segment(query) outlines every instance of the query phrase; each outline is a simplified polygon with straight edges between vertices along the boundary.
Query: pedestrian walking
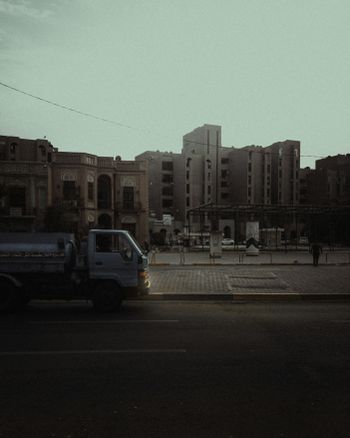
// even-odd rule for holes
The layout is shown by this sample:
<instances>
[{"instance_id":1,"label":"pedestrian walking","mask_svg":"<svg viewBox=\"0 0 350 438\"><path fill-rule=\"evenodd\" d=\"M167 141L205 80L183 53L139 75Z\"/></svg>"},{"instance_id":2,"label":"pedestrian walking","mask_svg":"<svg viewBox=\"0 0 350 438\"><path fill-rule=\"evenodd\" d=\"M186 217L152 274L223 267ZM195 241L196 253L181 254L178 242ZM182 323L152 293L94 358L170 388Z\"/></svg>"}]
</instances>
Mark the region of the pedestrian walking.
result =
<instances>
[{"instance_id":1,"label":"pedestrian walking","mask_svg":"<svg viewBox=\"0 0 350 438\"><path fill-rule=\"evenodd\" d=\"M322 247L316 242L315 242L311 245L310 252L313 257L313 264L314 266L318 266L318 262L320 254L322 253Z\"/></svg>"}]
</instances>

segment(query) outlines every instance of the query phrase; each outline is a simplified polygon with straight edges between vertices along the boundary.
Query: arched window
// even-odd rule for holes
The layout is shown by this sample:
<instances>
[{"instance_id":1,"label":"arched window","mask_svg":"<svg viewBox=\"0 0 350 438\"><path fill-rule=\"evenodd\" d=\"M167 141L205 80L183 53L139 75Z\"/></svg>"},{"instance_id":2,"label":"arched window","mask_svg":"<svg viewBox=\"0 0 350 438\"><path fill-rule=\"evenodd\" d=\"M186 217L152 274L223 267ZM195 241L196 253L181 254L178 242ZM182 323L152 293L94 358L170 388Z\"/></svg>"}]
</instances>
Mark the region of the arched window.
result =
<instances>
[{"instance_id":1,"label":"arched window","mask_svg":"<svg viewBox=\"0 0 350 438\"><path fill-rule=\"evenodd\" d=\"M111 187L111 178L107 175L100 175L98 178L98 186L97 190L98 204L98 208L101 209L110 209L111 207L111 196L112 192Z\"/></svg>"},{"instance_id":2,"label":"arched window","mask_svg":"<svg viewBox=\"0 0 350 438\"><path fill-rule=\"evenodd\" d=\"M231 238L231 227L229 226L225 226L223 230L224 236L224 238Z\"/></svg>"},{"instance_id":3,"label":"arched window","mask_svg":"<svg viewBox=\"0 0 350 438\"><path fill-rule=\"evenodd\" d=\"M112 227L112 219L110 215L106 214L101 214L98 218L98 226L101 228L107 229L111 229Z\"/></svg>"},{"instance_id":4,"label":"arched window","mask_svg":"<svg viewBox=\"0 0 350 438\"><path fill-rule=\"evenodd\" d=\"M15 143L11 143L10 145L9 152L9 156L10 154L9 158L12 162L13 161L16 159L16 154L17 144Z\"/></svg>"}]
</instances>

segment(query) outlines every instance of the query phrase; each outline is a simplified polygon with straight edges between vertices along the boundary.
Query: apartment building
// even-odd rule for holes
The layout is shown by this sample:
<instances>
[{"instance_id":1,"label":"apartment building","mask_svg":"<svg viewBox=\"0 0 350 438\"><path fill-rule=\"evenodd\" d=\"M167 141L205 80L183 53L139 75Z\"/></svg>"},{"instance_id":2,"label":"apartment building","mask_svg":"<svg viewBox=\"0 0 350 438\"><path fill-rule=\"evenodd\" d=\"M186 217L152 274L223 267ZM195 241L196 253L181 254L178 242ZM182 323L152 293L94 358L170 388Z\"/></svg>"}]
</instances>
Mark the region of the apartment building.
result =
<instances>
[{"instance_id":1,"label":"apartment building","mask_svg":"<svg viewBox=\"0 0 350 438\"><path fill-rule=\"evenodd\" d=\"M136 162L141 161L147 162L148 166L148 185L150 213L160 220L164 215L171 215L177 220L183 220L181 213L183 209L184 174L183 163L183 155L170 152L151 151L147 151L135 157Z\"/></svg>"},{"instance_id":2,"label":"apartment building","mask_svg":"<svg viewBox=\"0 0 350 438\"><path fill-rule=\"evenodd\" d=\"M27 140L12 136L0 136L0 229L3 231L7 230L16 231L31 231L42 226L45 218L48 198L50 191L49 179L51 162L56 149L46 139L32 140Z\"/></svg>"},{"instance_id":3,"label":"apartment building","mask_svg":"<svg viewBox=\"0 0 350 438\"><path fill-rule=\"evenodd\" d=\"M188 211L204 204L224 205L233 204L281 204L294 205L299 202L299 194L300 142L289 140L277 143L267 147L257 146L248 146L240 148L222 146L221 139L221 126L217 125L205 124L184 135L181 154L173 154L169 152L154 152L148 151L135 158L145 160L149 163L150 187L150 209L155 212L156 216L160 219L164 213L170 213L184 225L188 220ZM204 217L204 223L198 224L198 218L193 217L192 222L192 230L206 229L211 225L208 217ZM220 228L233 227L232 220L221 218Z\"/></svg>"},{"instance_id":4,"label":"apartment building","mask_svg":"<svg viewBox=\"0 0 350 438\"><path fill-rule=\"evenodd\" d=\"M295 205L299 203L299 194L300 151L300 141L287 140L286 141L275 143L267 148L271 153L271 204Z\"/></svg>"},{"instance_id":5,"label":"apartment building","mask_svg":"<svg viewBox=\"0 0 350 438\"><path fill-rule=\"evenodd\" d=\"M0 211L0 226L2 230L21 231L47 230L52 231L66 230L84 235L90 227L120 228L129 230L141 242L148 240L148 175L146 162L123 161L118 157L100 157L92 154L73 152L61 152L45 140L30 140L0 136L0 201L2 207Z\"/></svg>"},{"instance_id":6,"label":"apartment building","mask_svg":"<svg viewBox=\"0 0 350 438\"><path fill-rule=\"evenodd\" d=\"M228 168L227 172L229 175L228 179L229 193L228 200L233 204L271 204L271 151L260 146L248 146L240 149L233 148L229 151L228 158ZM222 171L223 177L226 173Z\"/></svg>"},{"instance_id":7,"label":"apartment building","mask_svg":"<svg viewBox=\"0 0 350 438\"><path fill-rule=\"evenodd\" d=\"M344 155L329 156L316 161L315 171L313 177L312 195L316 202L321 204L344 205L350 205L350 154Z\"/></svg>"}]
</instances>

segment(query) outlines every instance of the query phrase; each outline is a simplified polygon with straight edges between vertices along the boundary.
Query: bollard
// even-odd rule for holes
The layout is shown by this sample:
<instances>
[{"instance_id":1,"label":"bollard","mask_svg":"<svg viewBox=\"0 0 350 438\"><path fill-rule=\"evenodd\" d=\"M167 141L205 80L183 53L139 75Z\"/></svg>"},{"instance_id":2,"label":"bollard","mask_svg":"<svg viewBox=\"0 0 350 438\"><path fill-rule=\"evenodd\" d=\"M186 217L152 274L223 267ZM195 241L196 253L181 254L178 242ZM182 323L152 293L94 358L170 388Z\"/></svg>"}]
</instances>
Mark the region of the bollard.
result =
<instances>
[{"instance_id":1,"label":"bollard","mask_svg":"<svg viewBox=\"0 0 350 438\"><path fill-rule=\"evenodd\" d=\"M180 265L184 265L185 263L185 259L184 248L180 248L179 252L180 260L179 258L179 263Z\"/></svg>"},{"instance_id":2,"label":"bollard","mask_svg":"<svg viewBox=\"0 0 350 438\"><path fill-rule=\"evenodd\" d=\"M154 264L155 262L156 264L156 252L157 251L153 250L151 252L151 258L150 263Z\"/></svg>"}]
</instances>

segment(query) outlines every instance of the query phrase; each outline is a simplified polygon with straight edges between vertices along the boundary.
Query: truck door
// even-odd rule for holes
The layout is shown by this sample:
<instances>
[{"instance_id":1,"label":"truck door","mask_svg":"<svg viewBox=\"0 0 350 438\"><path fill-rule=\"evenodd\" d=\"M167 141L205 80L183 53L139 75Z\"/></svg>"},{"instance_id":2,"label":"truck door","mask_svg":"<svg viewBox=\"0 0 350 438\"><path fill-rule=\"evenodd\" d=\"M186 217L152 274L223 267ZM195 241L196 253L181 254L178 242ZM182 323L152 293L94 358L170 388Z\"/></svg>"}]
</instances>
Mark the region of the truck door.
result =
<instances>
[{"instance_id":1,"label":"truck door","mask_svg":"<svg viewBox=\"0 0 350 438\"><path fill-rule=\"evenodd\" d=\"M137 265L138 257L136 252L130 242L125 235L116 232L112 233L107 233L100 232L95 235L95 247L89 250L89 260L90 278L109 279L115 280L123 287L132 287L137 286L138 280L138 272Z\"/></svg>"}]
</instances>

